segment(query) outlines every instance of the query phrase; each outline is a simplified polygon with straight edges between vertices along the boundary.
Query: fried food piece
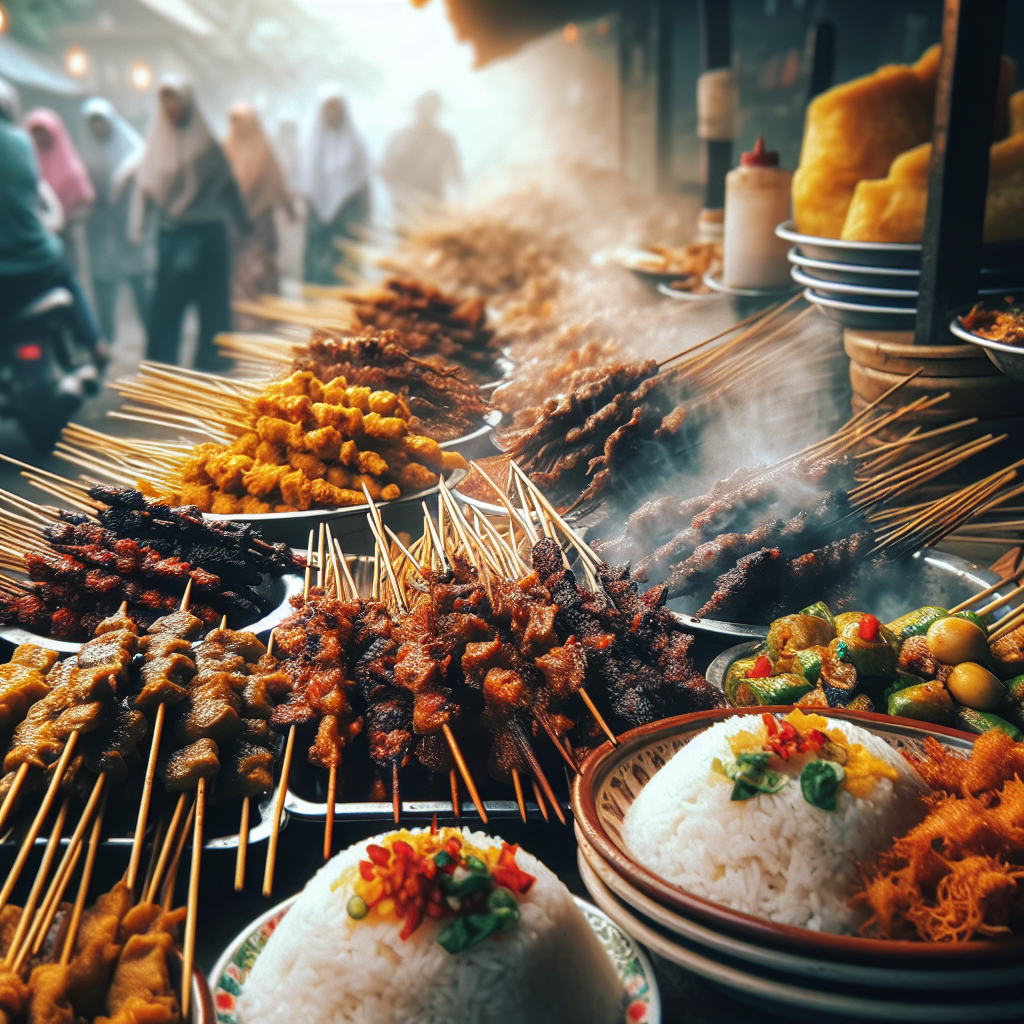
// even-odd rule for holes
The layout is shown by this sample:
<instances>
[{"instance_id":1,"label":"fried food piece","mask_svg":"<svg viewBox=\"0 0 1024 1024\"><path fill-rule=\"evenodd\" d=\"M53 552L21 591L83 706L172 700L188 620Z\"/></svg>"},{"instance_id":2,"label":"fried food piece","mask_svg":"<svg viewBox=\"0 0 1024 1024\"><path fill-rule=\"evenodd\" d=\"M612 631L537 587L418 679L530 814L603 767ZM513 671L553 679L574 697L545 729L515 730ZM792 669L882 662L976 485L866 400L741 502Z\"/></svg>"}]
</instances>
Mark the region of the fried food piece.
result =
<instances>
[{"instance_id":1,"label":"fried food piece","mask_svg":"<svg viewBox=\"0 0 1024 1024\"><path fill-rule=\"evenodd\" d=\"M990 651L994 660L1005 675L1013 675L1024 672L1024 625L1013 630L990 645Z\"/></svg>"},{"instance_id":2,"label":"fried food piece","mask_svg":"<svg viewBox=\"0 0 1024 1024\"><path fill-rule=\"evenodd\" d=\"M336 488L360 490L357 482L357 476L344 468L340 465L336 464L328 467L325 480Z\"/></svg>"},{"instance_id":3,"label":"fried food piece","mask_svg":"<svg viewBox=\"0 0 1024 1024\"><path fill-rule=\"evenodd\" d=\"M317 379L311 371L296 371L283 380L272 383L266 388L265 394L272 396L288 397L310 395L310 385Z\"/></svg>"},{"instance_id":4,"label":"fried food piece","mask_svg":"<svg viewBox=\"0 0 1024 1024\"><path fill-rule=\"evenodd\" d=\"M247 514L265 514L271 512L272 508L271 504L251 495L245 495L240 500L240 512Z\"/></svg>"},{"instance_id":5,"label":"fried food piece","mask_svg":"<svg viewBox=\"0 0 1024 1024\"><path fill-rule=\"evenodd\" d=\"M409 455L411 460L419 462L436 471L441 471L443 464L443 451L437 442L427 437L418 435L408 435L402 439L401 448Z\"/></svg>"},{"instance_id":6,"label":"fried food piece","mask_svg":"<svg viewBox=\"0 0 1024 1024\"><path fill-rule=\"evenodd\" d=\"M218 746L214 740L204 737L172 754L167 761L162 772L165 788L170 792L192 791L196 789L200 777L210 778L218 772L220 767Z\"/></svg>"},{"instance_id":7,"label":"fried food piece","mask_svg":"<svg viewBox=\"0 0 1024 1024\"><path fill-rule=\"evenodd\" d=\"M444 450L442 456L442 471L445 476L458 469L469 471L471 465L460 452Z\"/></svg>"},{"instance_id":8,"label":"fried food piece","mask_svg":"<svg viewBox=\"0 0 1024 1024\"><path fill-rule=\"evenodd\" d=\"M212 508L214 489L212 485L202 485L194 483L182 485L179 494L179 499L182 504L194 505L204 512L209 512Z\"/></svg>"},{"instance_id":9,"label":"fried food piece","mask_svg":"<svg viewBox=\"0 0 1024 1024\"><path fill-rule=\"evenodd\" d=\"M314 406L314 417L319 427L335 427L343 436L352 437L362 433L364 420L363 413L359 408L346 408L345 406L320 403Z\"/></svg>"},{"instance_id":10,"label":"fried food piece","mask_svg":"<svg viewBox=\"0 0 1024 1024\"><path fill-rule=\"evenodd\" d=\"M359 450L355 442L351 440L348 440L343 443L339 458L343 465L350 468L357 469L359 461Z\"/></svg>"},{"instance_id":11,"label":"fried food piece","mask_svg":"<svg viewBox=\"0 0 1024 1024\"><path fill-rule=\"evenodd\" d=\"M262 498L271 493L278 485L282 476L288 472L289 467L285 465L273 465L258 462L243 475L242 482L247 495L257 498Z\"/></svg>"},{"instance_id":12,"label":"fried food piece","mask_svg":"<svg viewBox=\"0 0 1024 1024\"><path fill-rule=\"evenodd\" d=\"M360 473L375 476L382 476L390 470L388 464L384 458L375 452L369 451L364 451L359 454L358 467Z\"/></svg>"},{"instance_id":13,"label":"fried food piece","mask_svg":"<svg viewBox=\"0 0 1024 1024\"><path fill-rule=\"evenodd\" d=\"M300 395L284 396L269 394L265 394L256 398L254 402L254 410L261 416L269 416L288 421L292 423L301 424L313 418L312 403L308 395Z\"/></svg>"},{"instance_id":14,"label":"fried food piece","mask_svg":"<svg viewBox=\"0 0 1024 1024\"><path fill-rule=\"evenodd\" d=\"M380 495L381 500L388 501L398 499L401 495L401 488L395 483L386 484L381 490Z\"/></svg>"},{"instance_id":15,"label":"fried food piece","mask_svg":"<svg viewBox=\"0 0 1024 1024\"><path fill-rule=\"evenodd\" d=\"M344 438L334 426L325 426L316 430L307 432L304 438L304 446L307 451L326 463L336 462L339 458Z\"/></svg>"},{"instance_id":16,"label":"fried food piece","mask_svg":"<svg viewBox=\"0 0 1024 1024\"><path fill-rule=\"evenodd\" d=\"M329 508L354 506L365 503L365 496L359 491L335 486L324 480L318 479L311 481L311 490L312 500L316 505Z\"/></svg>"},{"instance_id":17,"label":"fried food piece","mask_svg":"<svg viewBox=\"0 0 1024 1024\"><path fill-rule=\"evenodd\" d=\"M363 425L364 432L367 436L382 440L395 441L402 439L408 432L408 425L405 420L395 417L385 417L375 413L364 414Z\"/></svg>"},{"instance_id":18,"label":"fried food piece","mask_svg":"<svg viewBox=\"0 0 1024 1024\"><path fill-rule=\"evenodd\" d=\"M399 400L397 395L390 391L384 390L370 392L367 403L369 411L384 416L392 416L395 412L399 405Z\"/></svg>"},{"instance_id":19,"label":"fried food piece","mask_svg":"<svg viewBox=\"0 0 1024 1024\"><path fill-rule=\"evenodd\" d=\"M255 452L255 461L257 465L263 464L270 465L282 465L286 464L286 456L287 450L285 446L276 444L269 441L260 441Z\"/></svg>"},{"instance_id":20,"label":"fried food piece","mask_svg":"<svg viewBox=\"0 0 1024 1024\"><path fill-rule=\"evenodd\" d=\"M438 481L438 475L426 467L418 463L411 462L395 474L395 481L404 491L415 491L433 487Z\"/></svg>"},{"instance_id":21,"label":"fried food piece","mask_svg":"<svg viewBox=\"0 0 1024 1024\"><path fill-rule=\"evenodd\" d=\"M189 483L208 484L210 481L205 469L208 458L221 451L221 446L207 442L194 448L191 457L184 462L181 469L182 482Z\"/></svg>"},{"instance_id":22,"label":"fried food piece","mask_svg":"<svg viewBox=\"0 0 1024 1024\"><path fill-rule=\"evenodd\" d=\"M28 1004L30 996L30 990L17 974L7 967L0 967L0 1024L11 1024L22 1019L25 1009ZM10 908L15 911L21 908Z\"/></svg>"},{"instance_id":23,"label":"fried food piece","mask_svg":"<svg viewBox=\"0 0 1024 1024\"><path fill-rule=\"evenodd\" d=\"M118 939L120 924L131 905L131 895L122 879L109 892L102 895L83 914L76 938L74 953L68 968L67 994L77 1013L91 1019L103 1011L107 992L121 948Z\"/></svg>"},{"instance_id":24,"label":"fried food piece","mask_svg":"<svg viewBox=\"0 0 1024 1024\"><path fill-rule=\"evenodd\" d=\"M34 644L22 644L15 648L10 659L10 664L36 669L45 675L56 663L59 659L58 652L44 648Z\"/></svg>"},{"instance_id":25,"label":"fried food piece","mask_svg":"<svg viewBox=\"0 0 1024 1024\"><path fill-rule=\"evenodd\" d=\"M210 510L211 514L221 514L225 515L238 513L241 509L239 498L233 494L217 493L213 499Z\"/></svg>"},{"instance_id":26,"label":"fried food piece","mask_svg":"<svg viewBox=\"0 0 1024 1024\"><path fill-rule=\"evenodd\" d=\"M839 238L855 188L862 179L883 178L896 156L926 141L931 137L939 47L934 45L913 65L886 65L871 74L833 87L820 94L808 105L799 167L793 175L792 192L796 230L810 235Z\"/></svg>"},{"instance_id":27,"label":"fried food piece","mask_svg":"<svg viewBox=\"0 0 1024 1024\"><path fill-rule=\"evenodd\" d=\"M322 479L326 472L327 467L324 462L309 452L291 448L288 453L288 463L294 469L302 472L308 480Z\"/></svg>"},{"instance_id":28,"label":"fried food piece","mask_svg":"<svg viewBox=\"0 0 1024 1024\"><path fill-rule=\"evenodd\" d=\"M50 691L41 669L19 664L13 662L0 666L0 730L9 729L22 720L30 707Z\"/></svg>"},{"instance_id":29,"label":"fried food piece","mask_svg":"<svg viewBox=\"0 0 1024 1024\"><path fill-rule=\"evenodd\" d=\"M322 386L322 393L320 401L323 403L336 406L343 406L347 405L347 393L349 385L347 379L343 376L339 376Z\"/></svg>"},{"instance_id":30,"label":"fried food piece","mask_svg":"<svg viewBox=\"0 0 1024 1024\"><path fill-rule=\"evenodd\" d=\"M367 386L349 386L345 392L345 400L344 404L351 408L359 409L365 414L370 412L369 403L369 399L372 389Z\"/></svg>"},{"instance_id":31,"label":"fried food piece","mask_svg":"<svg viewBox=\"0 0 1024 1024\"><path fill-rule=\"evenodd\" d=\"M237 454L245 455L249 457L254 457L256 449L259 443L259 437L254 431L246 431L229 446L229 450Z\"/></svg>"},{"instance_id":32,"label":"fried food piece","mask_svg":"<svg viewBox=\"0 0 1024 1024\"><path fill-rule=\"evenodd\" d=\"M312 492L310 482L301 470L294 470L281 477L279 487L283 503L293 509L307 510L311 507L312 499Z\"/></svg>"},{"instance_id":33,"label":"fried food piece","mask_svg":"<svg viewBox=\"0 0 1024 1024\"><path fill-rule=\"evenodd\" d=\"M215 485L220 491L241 495L244 490L242 480L246 471L252 468L254 461L251 457L233 453L228 448L216 455L211 456L207 463L207 472Z\"/></svg>"},{"instance_id":34,"label":"fried food piece","mask_svg":"<svg viewBox=\"0 0 1024 1024\"><path fill-rule=\"evenodd\" d=\"M287 447L301 448L303 435L302 425L279 418L264 416L257 420L256 431L261 441Z\"/></svg>"},{"instance_id":35,"label":"fried food piece","mask_svg":"<svg viewBox=\"0 0 1024 1024\"><path fill-rule=\"evenodd\" d=\"M28 990L29 994L27 1019L30 1024L76 1024L76 1014L67 996L70 968L62 964L43 963L33 969L29 979Z\"/></svg>"}]
</instances>

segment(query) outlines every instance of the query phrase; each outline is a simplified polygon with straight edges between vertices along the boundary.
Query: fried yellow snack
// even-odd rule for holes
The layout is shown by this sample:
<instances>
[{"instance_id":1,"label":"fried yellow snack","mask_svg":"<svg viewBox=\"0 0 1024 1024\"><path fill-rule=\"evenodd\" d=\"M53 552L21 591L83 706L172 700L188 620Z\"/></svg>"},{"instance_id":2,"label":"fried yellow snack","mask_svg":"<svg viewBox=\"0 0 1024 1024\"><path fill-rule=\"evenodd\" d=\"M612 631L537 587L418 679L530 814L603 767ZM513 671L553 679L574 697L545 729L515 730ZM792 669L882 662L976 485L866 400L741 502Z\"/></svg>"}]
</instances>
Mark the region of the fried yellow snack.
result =
<instances>
[{"instance_id":1,"label":"fried yellow snack","mask_svg":"<svg viewBox=\"0 0 1024 1024\"><path fill-rule=\"evenodd\" d=\"M210 478L219 491L231 493L240 495L244 491L242 480L244 475L254 464L254 460L248 456L235 454L229 449L223 449L220 453L209 458L206 465L206 470Z\"/></svg>"},{"instance_id":2,"label":"fried yellow snack","mask_svg":"<svg viewBox=\"0 0 1024 1024\"><path fill-rule=\"evenodd\" d=\"M297 396L308 395L311 382L316 379L311 371L296 371L284 380L272 383L266 389L266 394L280 396Z\"/></svg>"},{"instance_id":3,"label":"fried yellow snack","mask_svg":"<svg viewBox=\"0 0 1024 1024\"><path fill-rule=\"evenodd\" d=\"M359 453L358 467L361 474L369 474L375 476L381 476L388 472L389 467L384 458L375 452L369 451L364 451Z\"/></svg>"},{"instance_id":4,"label":"fried yellow snack","mask_svg":"<svg viewBox=\"0 0 1024 1024\"><path fill-rule=\"evenodd\" d=\"M343 437L333 426L325 426L313 431L306 432L304 439L304 446L306 450L325 462L336 462L340 455L341 447L344 441Z\"/></svg>"},{"instance_id":5,"label":"fried yellow snack","mask_svg":"<svg viewBox=\"0 0 1024 1024\"><path fill-rule=\"evenodd\" d=\"M256 413L262 416L270 416L291 422L300 424L313 419L312 402L307 395L278 396L274 395L261 395L255 399L254 406Z\"/></svg>"},{"instance_id":6,"label":"fried yellow snack","mask_svg":"<svg viewBox=\"0 0 1024 1024\"><path fill-rule=\"evenodd\" d=\"M326 404L343 406L347 404L346 395L348 387L348 383L345 377L340 376L321 386L321 396L319 401Z\"/></svg>"},{"instance_id":7,"label":"fried yellow snack","mask_svg":"<svg viewBox=\"0 0 1024 1024\"><path fill-rule=\"evenodd\" d=\"M269 513L273 510L271 505L250 494L247 494L240 499L240 511L247 514L264 514Z\"/></svg>"},{"instance_id":8,"label":"fried yellow snack","mask_svg":"<svg viewBox=\"0 0 1024 1024\"><path fill-rule=\"evenodd\" d=\"M383 487L378 479L367 474L357 474L352 477L351 488L362 494L364 485L374 501L381 500L383 495Z\"/></svg>"},{"instance_id":9,"label":"fried yellow snack","mask_svg":"<svg viewBox=\"0 0 1024 1024\"><path fill-rule=\"evenodd\" d=\"M343 443L340 453L339 459L343 465L357 470L359 463L359 451L355 441L349 440Z\"/></svg>"},{"instance_id":10,"label":"fried yellow snack","mask_svg":"<svg viewBox=\"0 0 1024 1024\"><path fill-rule=\"evenodd\" d=\"M259 498L266 497L277 487L282 476L289 471L289 466L257 463L243 475L242 482L248 496Z\"/></svg>"},{"instance_id":11,"label":"fried yellow snack","mask_svg":"<svg viewBox=\"0 0 1024 1024\"><path fill-rule=\"evenodd\" d=\"M190 457L183 464L181 470L181 478L183 482L204 484L209 482L209 477L206 471L206 463L211 455L221 452L221 447L217 445L208 443L197 446Z\"/></svg>"},{"instance_id":12,"label":"fried yellow snack","mask_svg":"<svg viewBox=\"0 0 1024 1024\"><path fill-rule=\"evenodd\" d=\"M345 404L350 407L359 409L365 413L369 412L369 397L372 391L371 387L365 386L351 386L346 389L345 396Z\"/></svg>"},{"instance_id":13,"label":"fried yellow snack","mask_svg":"<svg viewBox=\"0 0 1024 1024\"><path fill-rule=\"evenodd\" d=\"M368 399L368 403L369 411L385 416L390 416L394 414L398 406L398 396L391 391L382 390L371 392Z\"/></svg>"},{"instance_id":14,"label":"fried yellow snack","mask_svg":"<svg viewBox=\"0 0 1024 1024\"><path fill-rule=\"evenodd\" d=\"M239 498L232 494L220 492L213 496L212 504L210 510L211 514L233 514L241 511L240 502Z\"/></svg>"},{"instance_id":15,"label":"fried yellow snack","mask_svg":"<svg viewBox=\"0 0 1024 1024\"><path fill-rule=\"evenodd\" d=\"M329 465L324 479L329 483L336 487L344 489L359 489L356 479L356 475L352 473L338 464Z\"/></svg>"},{"instance_id":16,"label":"fried yellow snack","mask_svg":"<svg viewBox=\"0 0 1024 1024\"><path fill-rule=\"evenodd\" d=\"M398 499L401 495L401 490L397 484L393 483L390 483L381 489L380 500L388 501Z\"/></svg>"},{"instance_id":17,"label":"fried yellow snack","mask_svg":"<svg viewBox=\"0 0 1024 1024\"><path fill-rule=\"evenodd\" d=\"M311 507L312 499L311 483L301 470L294 470L281 477L279 487L283 502L292 509L307 510Z\"/></svg>"},{"instance_id":18,"label":"fried yellow snack","mask_svg":"<svg viewBox=\"0 0 1024 1024\"><path fill-rule=\"evenodd\" d=\"M836 86L820 94L808 105L799 167L793 175L792 192L796 230L809 235L839 238L856 185L862 178L883 178L894 158L931 138L939 46L927 50L915 65L886 65L872 74Z\"/></svg>"},{"instance_id":19,"label":"fried yellow snack","mask_svg":"<svg viewBox=\"0 0 1024 1024\"><path fill-rule=\"evenodd\" d=\"M248 431L235 440L229 447L230 451L251 457L255 457L255 453L259 443L259 436L254 432Z\"/></svg>"},{"instance_id":20,"label":"fried yellow snack","mask_svg":"<svg viewBox=\"0 0 1024 1024\"><path fill-rule=\"evenodd\" d=\"M311 453L297 449L290 449L288 453L288 463L294 469L299 470L310 480L323 478L327 469L326 464Z\"/></svg>"},{"instance_id":21,"label":"fried yellow snack","mask_svg":"<svg viewBox=\"0 0 1024 1024\"><path fill-rule=\"evenodd\" d=\"M351 409L339 404L319 403L313 406L313 415L319 427L333 427L337 429L345 436L355 436L363 431L363 412L358 409Z\"/></svg>"},{"instance_id":22,"label":"fried yellow snack","mask_svg":"<svg viewBox=\"0 0 1024 1024\"><path fill-rule=\"evenodd\" d=\"M438 471L442 468L443 450L437 442L427 437L419 435L408 435L402 439L401 446L413 461L418 461Z\"/></svg>"},{"instance_id":23,"label":"fried yellow snack","mask_svg":"<svg viewBox=\"0 0 1024 1024\"><path fill-rule=\"evenodd\" d=\"M365 503L365 496L360 492L354 490L336 487L325 480L315 480L310 483L313 502L318 505L331 508L336 507L347 507Z\"/></svg>"},{"instance_id":24,"label":"fried yellow snack","mask_svg":"<svg viewBox=\"0 0 1024 1024\"><path fill-rule=\"evenodd\" d=\"M210 512L212 508L214 488L210 485L203 485L192 483L186 483L180 488L179 499L181 504L194 505L204 512Z\"/></svg>"},{"instance_id":25,"label":"fried yellow snack","mask_svg":"<svg viewBox=\"0 0 1024 1024\"><path fill-rule=\"evenodd\" d=\"M394 474L395 482L403 489L407 491L415 491L433 487L438 481L438 475L427 467L419 463L411 462Z\"/></svg>"},{"instance_id":26,"label":"fried yellow snack","mask_svg":"<svg viewBox=\"0 0 1024 1024\"><path fill-rule=\"evenodd\" d=\"M269 441L261 441L257 447L255 453L255 460L257 464L278 465L284 465L286 461L287 448L283 445L275 444Z\"/></svg>"},{"instance_id":27,"label":"fried yellow snack","mask_svg":"<svg viewBox=\"0 0 1024 1024\"><path fill-rule=\"evenodd\" d=\"M383 417L376 413L367 413L363 419L363 429L366 435L381 440L396 441L406 436L408 432L408 425L405 420L395 417Z\"/></svg>"},{"instance_id":28,"label":"fried yellow snack","mask_svg":"<svg viewBox=\"0 0 1024 1024\"><path fill-rule=\"evenodd\" d=\"M265 416L258 419L255 426L260 440L288 447L301 447L304 433L301 424L274 417Z\"/></svg>"},{"instance_id":29,"label":"fried yellow snack","mask_svg":"<svg viewBox=\"0 0 1024 1024\"><path fill-rule=\"evenodd\" d=\"M468 462L459 452L444 450L442 456L442 472L446 475L457 469L469 470L470 467Z\"/></svg>"}]
</instances>

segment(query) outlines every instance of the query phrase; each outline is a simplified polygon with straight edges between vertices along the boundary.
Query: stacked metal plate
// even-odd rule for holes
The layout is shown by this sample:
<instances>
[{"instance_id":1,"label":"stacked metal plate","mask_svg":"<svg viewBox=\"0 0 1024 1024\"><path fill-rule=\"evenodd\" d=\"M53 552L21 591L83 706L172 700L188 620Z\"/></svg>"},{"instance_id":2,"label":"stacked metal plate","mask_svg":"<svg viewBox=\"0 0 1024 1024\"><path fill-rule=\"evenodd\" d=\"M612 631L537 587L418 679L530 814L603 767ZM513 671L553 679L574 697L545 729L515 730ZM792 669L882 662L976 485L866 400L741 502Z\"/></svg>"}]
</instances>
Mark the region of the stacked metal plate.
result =
<instances>
[{"instance_id":1,"label":"stacked metal plate","mask_svg":"<svg viewBox=\"0 0 1024 1024\"><path fill-rule=\"evenodd\" d=\"M794 281L804 287L804 297L831 319L851 328L888 331L913 330L915 325L922 247L920 243L884 243L851 241L804 235L796 231L792 221L787 221L775 228L777 236L792 243L788 256ZM1024 240L984 245L978 298L997 297L1024 290Z\"/></svg>"}]
</instances>

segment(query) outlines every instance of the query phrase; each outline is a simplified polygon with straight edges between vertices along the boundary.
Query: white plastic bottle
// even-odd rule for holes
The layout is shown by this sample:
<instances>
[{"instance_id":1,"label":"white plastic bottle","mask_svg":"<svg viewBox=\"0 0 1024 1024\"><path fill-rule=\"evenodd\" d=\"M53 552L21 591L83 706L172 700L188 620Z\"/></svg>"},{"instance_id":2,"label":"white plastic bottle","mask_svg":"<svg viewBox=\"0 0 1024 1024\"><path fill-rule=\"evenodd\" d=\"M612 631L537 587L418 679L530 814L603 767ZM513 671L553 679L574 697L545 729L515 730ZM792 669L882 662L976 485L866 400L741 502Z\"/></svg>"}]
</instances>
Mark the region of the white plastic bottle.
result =
<instances>
[{"instance_id":1,"label":"white plastic bottle","mask_svg":"<svg viewBox=\"0 0 1024 1024\"><path fill-rule=\"evenodd\" d=\"M753 151L741 154L741 164L726 175L723 282L727 287L753 289L778 289L787 287L791 282L786 255L788 244L775 235L775 227L790 217L791 172L778 167L778 153L766 151L763 138L759 135Z\"/></svg>"}]
</instances>

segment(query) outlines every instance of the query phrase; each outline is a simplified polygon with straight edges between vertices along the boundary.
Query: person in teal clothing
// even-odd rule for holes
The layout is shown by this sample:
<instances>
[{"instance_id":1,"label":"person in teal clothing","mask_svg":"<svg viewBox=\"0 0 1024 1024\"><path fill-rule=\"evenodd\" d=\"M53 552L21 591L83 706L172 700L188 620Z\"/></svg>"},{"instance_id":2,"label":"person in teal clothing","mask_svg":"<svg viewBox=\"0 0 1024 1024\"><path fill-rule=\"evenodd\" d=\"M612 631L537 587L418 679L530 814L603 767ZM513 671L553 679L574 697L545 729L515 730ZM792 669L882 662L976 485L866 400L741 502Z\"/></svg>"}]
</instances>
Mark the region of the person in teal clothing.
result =
<instances>
[{"instance_id":1,"label":"person in teal clothing","mask_svg":"<svg viewBox=\"0 0 1024 1024\"><path fill-rule=\"evenodd\" d=\"M53 287L65 287L75 298L73 310L76 331L81 341L95 352L99 343L99 331L81 288L66 259L60 240L45 228L40 215L40 170L32 142L27 133L17 125L19 104L17 94L11 86L0 79L0 333L4 324L34 299Z\"/></svg>"}]
</instances>

